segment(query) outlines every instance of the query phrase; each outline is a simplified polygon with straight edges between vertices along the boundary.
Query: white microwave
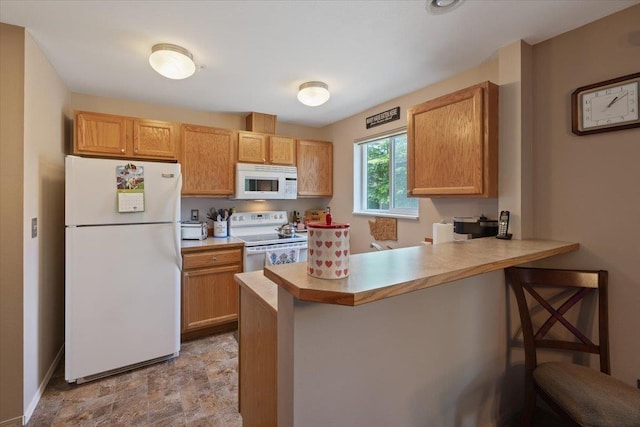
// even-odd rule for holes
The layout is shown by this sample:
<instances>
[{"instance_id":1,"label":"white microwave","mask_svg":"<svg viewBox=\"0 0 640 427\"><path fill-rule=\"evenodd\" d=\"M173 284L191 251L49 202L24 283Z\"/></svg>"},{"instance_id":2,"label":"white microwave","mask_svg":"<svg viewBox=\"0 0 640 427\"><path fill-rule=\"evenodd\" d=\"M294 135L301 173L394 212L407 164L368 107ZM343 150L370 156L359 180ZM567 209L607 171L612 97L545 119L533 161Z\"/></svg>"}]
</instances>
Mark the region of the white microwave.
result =
<instances>
[{"instance_id":1,"label":"white microwave","mask_svg":"<svg viewBox=\"0 0 640 427\"><path fill-rule=\"evenodd\" d=\"M297 199L297 168L293 166L284 166L253 164L236 163L236 199Z\"/></svg>"}]
</instances>

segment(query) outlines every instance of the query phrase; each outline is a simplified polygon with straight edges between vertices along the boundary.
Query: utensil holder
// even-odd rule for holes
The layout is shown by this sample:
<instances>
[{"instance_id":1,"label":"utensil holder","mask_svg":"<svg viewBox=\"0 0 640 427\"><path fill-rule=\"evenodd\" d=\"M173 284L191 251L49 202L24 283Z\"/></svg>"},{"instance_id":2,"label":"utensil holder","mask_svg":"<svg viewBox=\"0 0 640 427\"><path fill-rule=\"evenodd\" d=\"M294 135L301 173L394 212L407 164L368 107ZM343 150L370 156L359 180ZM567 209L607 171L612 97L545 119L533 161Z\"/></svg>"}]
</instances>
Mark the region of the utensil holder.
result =
<instances>
[{"instance_id":1,"label":"utensil holder","mask_svg":"<svg viewBox=\"0 0 640 427\"><path fill-rule=\"evenodd\" d=\"M214 221L213 224L213 236L216 237L227 237L227 221Z\"/></svg>"}]
</instances>

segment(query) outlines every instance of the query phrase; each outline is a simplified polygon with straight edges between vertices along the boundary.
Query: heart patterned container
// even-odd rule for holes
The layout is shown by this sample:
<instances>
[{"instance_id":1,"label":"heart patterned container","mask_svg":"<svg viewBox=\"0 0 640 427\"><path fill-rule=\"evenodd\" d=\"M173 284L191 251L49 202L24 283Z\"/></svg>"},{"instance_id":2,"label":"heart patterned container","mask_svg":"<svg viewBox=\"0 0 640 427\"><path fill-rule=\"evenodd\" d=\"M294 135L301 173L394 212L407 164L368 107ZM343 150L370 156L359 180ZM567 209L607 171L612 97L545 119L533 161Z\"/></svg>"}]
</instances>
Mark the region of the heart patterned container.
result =
<instances>
[{"instance_id":1,"label":"heart patterned container","mask_svg":"<svg viewBox=\"0 0 640 427\"><path fill-rule=\"evenodd\" d=\"M350 228L349 224L310 222L308 225L308 244L307 271L309 275L323 279L340 279L348 276L349 272L349 263L350 247L349 238Z\"/></svg>"}]
</instances>

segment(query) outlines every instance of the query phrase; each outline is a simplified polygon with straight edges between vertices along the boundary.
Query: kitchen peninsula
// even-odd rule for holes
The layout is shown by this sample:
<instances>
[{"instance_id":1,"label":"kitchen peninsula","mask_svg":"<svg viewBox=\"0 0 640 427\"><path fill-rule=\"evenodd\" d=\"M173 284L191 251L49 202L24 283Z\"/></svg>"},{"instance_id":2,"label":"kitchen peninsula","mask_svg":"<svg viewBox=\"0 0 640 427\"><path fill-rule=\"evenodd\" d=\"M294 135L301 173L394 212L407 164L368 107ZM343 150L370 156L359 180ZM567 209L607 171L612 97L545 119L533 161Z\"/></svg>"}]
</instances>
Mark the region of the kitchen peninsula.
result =
<instances>
[{"instance_id":1,"label":"kitchen peninsula","mask_svg":"<svg viewBox=\"0 0 640 427\"><path fill-rule=\"evenodd\" d=\"M278 286L277 312L277 385L277 426L356 426L495 425L505 421L523 402L514 384L522 381L522 369L512 367L522 362L510 356L511 322L518 314L509 306L502 268L576 251L579 244L544 240L504 240L486 238L352 255L348 279L324 280L306 275L306 263L265 267L264 274L273 284L256 272L235 275L242 291L251 290L256 299L260 298L259 288ZM257 325L243 323L242 306L240 312L240 364L243 359L242 334ZM243 375L241 367L241 411L246 420L253 418L244 413L254 407L242 399Z\"/></svg>"}]
</instances>

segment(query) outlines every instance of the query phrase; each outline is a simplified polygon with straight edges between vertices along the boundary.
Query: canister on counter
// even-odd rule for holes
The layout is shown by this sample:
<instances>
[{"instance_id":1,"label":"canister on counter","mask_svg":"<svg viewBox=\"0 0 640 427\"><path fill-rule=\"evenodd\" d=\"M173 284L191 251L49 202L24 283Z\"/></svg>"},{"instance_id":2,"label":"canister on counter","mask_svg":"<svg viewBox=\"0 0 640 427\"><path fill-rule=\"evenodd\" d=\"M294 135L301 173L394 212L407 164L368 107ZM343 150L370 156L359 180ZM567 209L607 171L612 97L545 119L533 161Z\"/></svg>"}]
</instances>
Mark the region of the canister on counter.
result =
<instances>
[{"instance_id":1,"label":"canister on counter","mask_svg":"<svg viewBox=\"0 0 640 427\"><path fill-rule=\"evenodd\" d=\"M309 222L307 226L308 230L308 245L307 270L309 275L323 279L341 279L349 276L350 240L350 224L335 223L330 221L323 222Z\"/></svg>"}]
</instances>

